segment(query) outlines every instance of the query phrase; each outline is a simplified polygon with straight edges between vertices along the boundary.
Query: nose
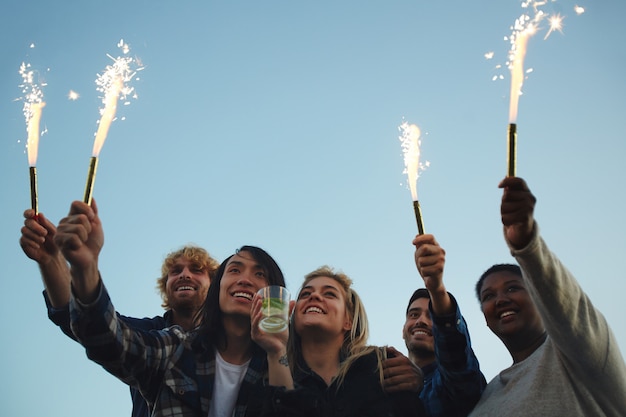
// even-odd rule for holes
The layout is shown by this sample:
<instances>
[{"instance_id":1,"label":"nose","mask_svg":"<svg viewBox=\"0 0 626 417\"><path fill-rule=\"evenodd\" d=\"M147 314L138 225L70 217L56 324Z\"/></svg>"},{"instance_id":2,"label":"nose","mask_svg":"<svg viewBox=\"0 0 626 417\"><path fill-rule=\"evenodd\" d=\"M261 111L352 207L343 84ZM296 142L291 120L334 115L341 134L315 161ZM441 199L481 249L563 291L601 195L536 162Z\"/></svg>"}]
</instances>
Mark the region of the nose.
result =
<instances>
[{"instance_id":1,"label":"nose","mask_svg":"<svg viewBox=\"0 0 626 417\"><path fill-rule=\"evenodd\" d=\"M496 295L495 301L495 305L498 306L505 305L511 301L506 293L507 292L498 292Z\"/></svg>"},{"instance_id":2,"label":"nose","mask_svg":"<svg viewBox=\"0 0 626 417\"><path fill-rule=\"evenodd\" d=\"M428 319L429 317L426 312L424 312L418 316L415 321L415 325L417 325L423 327L428 327L429 323L428 324L429 320Z\"/></svg>"},{"instance_id":3,"label":"nose","mask_svg":"<svg viewBox=\"0 0 626 417\"><path fill-rule=\"evenodd\" d=\"M309 299L314 299L320 301L321 301L322 298L320 293L318 291L314 290L313 289L309 296Z\"/></svg>"},{"instance_id":4,"label":"nose","mask_svg":"<svg viewBox=\"0 0 626 417\"><path fill-rule=\"evenodd\" d=\"M241 274L240 274L237 280L237 284L239 285L246 286L252 286L252 278L251 273L243 273Z\"/></svg>"},{"instance_id":5,"label":"nose","mask_svg":"<svg viewBox=\"0 0 626 417\"><path fill-rule=\"evenodd\" d=\"M188 267L184 267L179 275L179 278L182 279L190 279L192 274Z\"/></svg>"}]
</instances>

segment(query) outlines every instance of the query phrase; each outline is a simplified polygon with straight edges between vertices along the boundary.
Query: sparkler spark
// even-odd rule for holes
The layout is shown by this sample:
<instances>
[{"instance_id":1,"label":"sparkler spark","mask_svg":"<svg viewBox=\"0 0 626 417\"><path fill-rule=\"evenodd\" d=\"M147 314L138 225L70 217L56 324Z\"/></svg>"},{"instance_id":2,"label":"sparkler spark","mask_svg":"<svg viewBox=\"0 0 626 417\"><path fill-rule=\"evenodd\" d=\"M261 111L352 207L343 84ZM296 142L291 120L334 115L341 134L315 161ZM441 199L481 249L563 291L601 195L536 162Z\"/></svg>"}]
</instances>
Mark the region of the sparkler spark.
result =
<instances>
[{"instance_id":1,"label":"sparkler spark","mask_svg":"<svg viewBox=\"0 0 626 417\"><path fill-rule=\"evenodd\" d=\"M547 32L543 39L546 40L553 32L558 31L562 33L565 16L548 10L551 4L557 2L557 0L521 0L521 7L524 11L516 20L514 24L511 28L511 35L503 37L510 45L506 67L510 69L513 67L516 57L518 49L518 38L525 35L528 39L537 32L543 30L542 23L547 20L548 26ZM576 5L573 11L578 15L584 14L585 10L583 6ZM491 77L493 81L506 78L499 73ZM494 56L489 56L485 55L485 58L490 59ZM496 66L496 70L501 69Z\"/></svg>"},{"instance_id":2,"label":"sparkler spark","mask_svg":"<svg viewBox=\"0 0 626 417\"><path fill-rule=\"evenodd\" d=\"M398 128L401 133L399 137L404 158L405 169L402 173L407 174L409 187L413 201L417 201L417 182L420 173L426 167L420 163L420 159L421 131L417 125L404 122Z\"/></svg>"},{"instance_id":3,"label":"sparkler spark","mask_svg":"<svg viewBox=\"0 0 626 417\"><path fill-rule=\"evenodd\" d=\"M545 41L550 35L550 34L556 30L562 33L563 21L563 17L559 14L552 16L549 19L549 25L550 23L549 29L546 34L544 38Z\"/></svg>"},{"instance_id":4,"label":"sparkler spark","mask_svg":"<svg viewBox=\"0 0 626 417\"><path fill-rule=\"evenodd\" d=\"M22 95L21 99L24 103L23 108L23 112L27 128L27 139L26 144L29 167L31 199L31 208L38 214L37 172L36 167L38 152L39 137L40 135L39 128L42 110L45 105L42 88L46 85L45 82L38 83L35 79L35 73L31 68L31 64L22 63L18 72L22 78L22 82L19 86L21 89Z\"/></svg>"},{"instance_id":5,"label":"sparkler spark","mask_svg":"<svg viewBox=\"0 0 626 417\"><path fill-rule=\"evenodd\" d=\"M41 111L45 104L43 100L43 92L42 88L48 85L44 82L39 82L35 78L35 73L30 64L22 63L20 66L19 73L22 78L22 83L18 86L21 88L22 96L19 100L23 101L23 112L27 128L28 139L26 145L27 149L29 166L35 166L37 161L39 137L39 127L41 115Z\"/></svg>"},{"instance_id":6,"label":"sparkler spark","mask_svg":"<svg viewBox=\"0 0 626 417\"><path fill-rule=\"evenodd\" d=\"M115 120L115 116L119 99L125 100L124 104L129 105L128 97L133 98L138 98L134 89L129 82L136 78L137 73L144 69L136 58L131 57L126 55L131 51L129 45L122 39L117 45L122 51L124 56L119 56L115 58L107 54L107 56L113 60L113 64L106 67L104 72L98 75L96 81L97 89L102 95L102 102L104 106L100 111L101 116L95 136L91 160L86 183L84 197L84 202L91 205L93 187L95 180L99 154L106 139L110 125Z\"/></svg>"},{"instance_id":7,"label":"sparkler spark","mask_svg":"<svg viewBox=\"0 0 626 417\"><path fill-rule=\"evenodd\" d=\"M539 31L541 22L546 18L549 23L549 28L544 38L545 41L553 31L558 31L562 33L563 21L564 17L557 13L551 15L542 9L550 1L546 0L523 0L521 4L523 9L533 9L533 16L526 12L517 18L513 26L511 35L504 39L509 41L511 46L509 52L507 66L511 73L510 99L509 110L508 155L508 176L515 176L516 164L517 120L519 97L522 93L522 87L526 74L531 73L532 69L524 71L524 62L529 38ZM584 12L583 7L577 6L574 9L577 14ZM498 78L493 76L492 81Z\"/></svg>"},{"instance_id":8,"label":"sparkler spark","mask_svg":"<svg viewBox=\"0 0 626 417\"><path fill-rule=\"evenodd\" d=\"M421 131L417 125L404 122L398 128L401 133L399 137L404 158L404 162L405 168L403 172L407 175L413 203L419 234L424 234L424 229L422 217L417 194L417 182L420 172L427 168L429 164L428 160L423 165L420 160Z\"/></svg>"},{"instance_id":9,"label":"sparkler spark","mask_svg":"<svg viewBox=\"0 0 626 417\"><path fill-rule=\"evenodd\" d=\"M104 106L100 111L101 117L95 137L92 156L98 157L107 135L111 123L115 120L115 116L119 99L125 100L129 97L133 98L137 98L134 88L129 84L136 76L138 72L145 68L138 66L138 59L129 56L118 56L116 59L107 54L107 56L113 60L113 64L106 67L104 72L98 75L96 81L97 89L102 95L102 102ZM117 46L122 50L124 55L127 55L130 51L130 47L121 39Z\"/></svg>"}]
</instances>

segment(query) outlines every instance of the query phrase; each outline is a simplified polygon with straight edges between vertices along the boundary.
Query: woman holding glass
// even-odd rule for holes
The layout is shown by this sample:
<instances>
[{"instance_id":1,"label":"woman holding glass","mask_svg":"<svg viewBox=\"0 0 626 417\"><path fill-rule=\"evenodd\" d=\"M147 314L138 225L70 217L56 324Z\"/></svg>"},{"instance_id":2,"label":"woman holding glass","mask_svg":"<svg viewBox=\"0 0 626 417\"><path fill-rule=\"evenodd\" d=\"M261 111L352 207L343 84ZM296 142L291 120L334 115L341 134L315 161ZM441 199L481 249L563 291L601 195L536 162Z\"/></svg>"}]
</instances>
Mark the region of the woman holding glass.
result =
<instances>
[{"instance_id":1,"label":"woman holding glass","mask_svg":"<svg viewBox=\"0 0 626 417\"><path fill-rule=\"evenodd\" d=\"M413 417L425 415L417 391L386 393L383 388L382 361L387 357L385 348L367 345L368 331L368 321L364 307L358 294L351 288L352 280L344 274L335 272L325 265L307 275L295 303L289 329L277 334L269 334L259 329L261 301L258 296L254 301L252 311L252 338L268 352L269 385L273 387L265 402L263 415L268 417L311 416L340 416L344 417L365 416Z\"/></svg>"}]
</instances>

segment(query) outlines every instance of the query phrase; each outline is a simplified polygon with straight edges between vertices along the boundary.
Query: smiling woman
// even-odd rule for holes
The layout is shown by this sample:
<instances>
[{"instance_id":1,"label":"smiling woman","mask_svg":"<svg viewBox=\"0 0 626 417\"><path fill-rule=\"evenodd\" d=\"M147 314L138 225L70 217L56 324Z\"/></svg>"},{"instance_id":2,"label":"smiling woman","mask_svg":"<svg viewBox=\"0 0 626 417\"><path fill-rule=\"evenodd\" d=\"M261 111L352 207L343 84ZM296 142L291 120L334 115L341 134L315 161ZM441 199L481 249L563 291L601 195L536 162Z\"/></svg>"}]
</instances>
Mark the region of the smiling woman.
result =
<instances>
[{"instance_id":1,"label":"smiling woman","mask_svg":"<svg viewBox=\"0 0 626 417\"><path fill-rule=\"evenodd\" d=\"M364 307L358 294L351 288L352 280L347 276L324 266L307 275L297 298L289 331L288 356L296 389L287 385L287 389L276 389L268 399L266 409L270 410L266 416L305 416L318 417L340 414L347 417L366 416L420 416L425 414L417 392L407 390L388 394L383 387L383 369L382 362L386 357L386 349L366 344L368 336L368 322ZM270 385L276 385L272 379L272 365L270 361Z\"/></svg>"},{"instance_id":2,"label":"smiling woman","mask_svg":"<svg viewBox=\"0 0 626 417\"><path fill-rule=\"evenodd\" d=\"M523 178L507 177L499 185L504 190L500 209L506 243L520 266L507 264L496 264L482 274L476 285L476 290L487 325L503 341L513 360L513 364L499 373L487 386L480 400L470 415L478 417L567 415L572 416L626 416L626 365L604 316L596 309L573 276L549 249L539 233L539 227L533 216L536 200Z\"/></svg>"}]
</instances>

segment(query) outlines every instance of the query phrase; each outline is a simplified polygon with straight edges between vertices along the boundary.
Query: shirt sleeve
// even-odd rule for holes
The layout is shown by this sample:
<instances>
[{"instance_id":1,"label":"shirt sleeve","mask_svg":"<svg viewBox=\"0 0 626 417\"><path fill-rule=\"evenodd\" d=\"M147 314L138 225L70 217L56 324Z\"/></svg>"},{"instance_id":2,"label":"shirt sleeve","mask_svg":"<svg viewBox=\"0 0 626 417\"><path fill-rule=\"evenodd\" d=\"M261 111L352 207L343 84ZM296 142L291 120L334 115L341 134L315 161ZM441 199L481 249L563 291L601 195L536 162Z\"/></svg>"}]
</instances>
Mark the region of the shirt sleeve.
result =
<instances>
[{"instance_id":1,"label":"shirt sleeve","mask_svg":"<svg viewBox=\"0 0 626 417\"><path fill-rule=\"evenodd\" d=\"M433 334L435 343L436 366L432 375L425 384L421 394L428 415L437 417L452 416L466 416L478 401L486 385L486 380L480 369L478 360L471 346L470 336L465 320L462 316L456 300L450 293L455 309L452 315L436 316L429 305L430 314L433 320Z\"/></svg>"},{"instance_id":2,"label":"shirt sleeve","mask_svg":"<svg viewBox=\"0 0 626 417\"><path fill-rule=\"evenodd\" d=\"M157 330L145 331L131 328L122 320L117 315L104 285L100 282L98 295L94 302L89 304L83 304L72 294L70 301L70 308L71 328L77 339L85 348L88 357L105 368L109 372L124 382L139 389L144 397L149 400L156 398L158 386L149 382L162 380L174 350L179 347L185 336L184 332L177 326L163 330Z\"/></svg>"}]
</instances>

